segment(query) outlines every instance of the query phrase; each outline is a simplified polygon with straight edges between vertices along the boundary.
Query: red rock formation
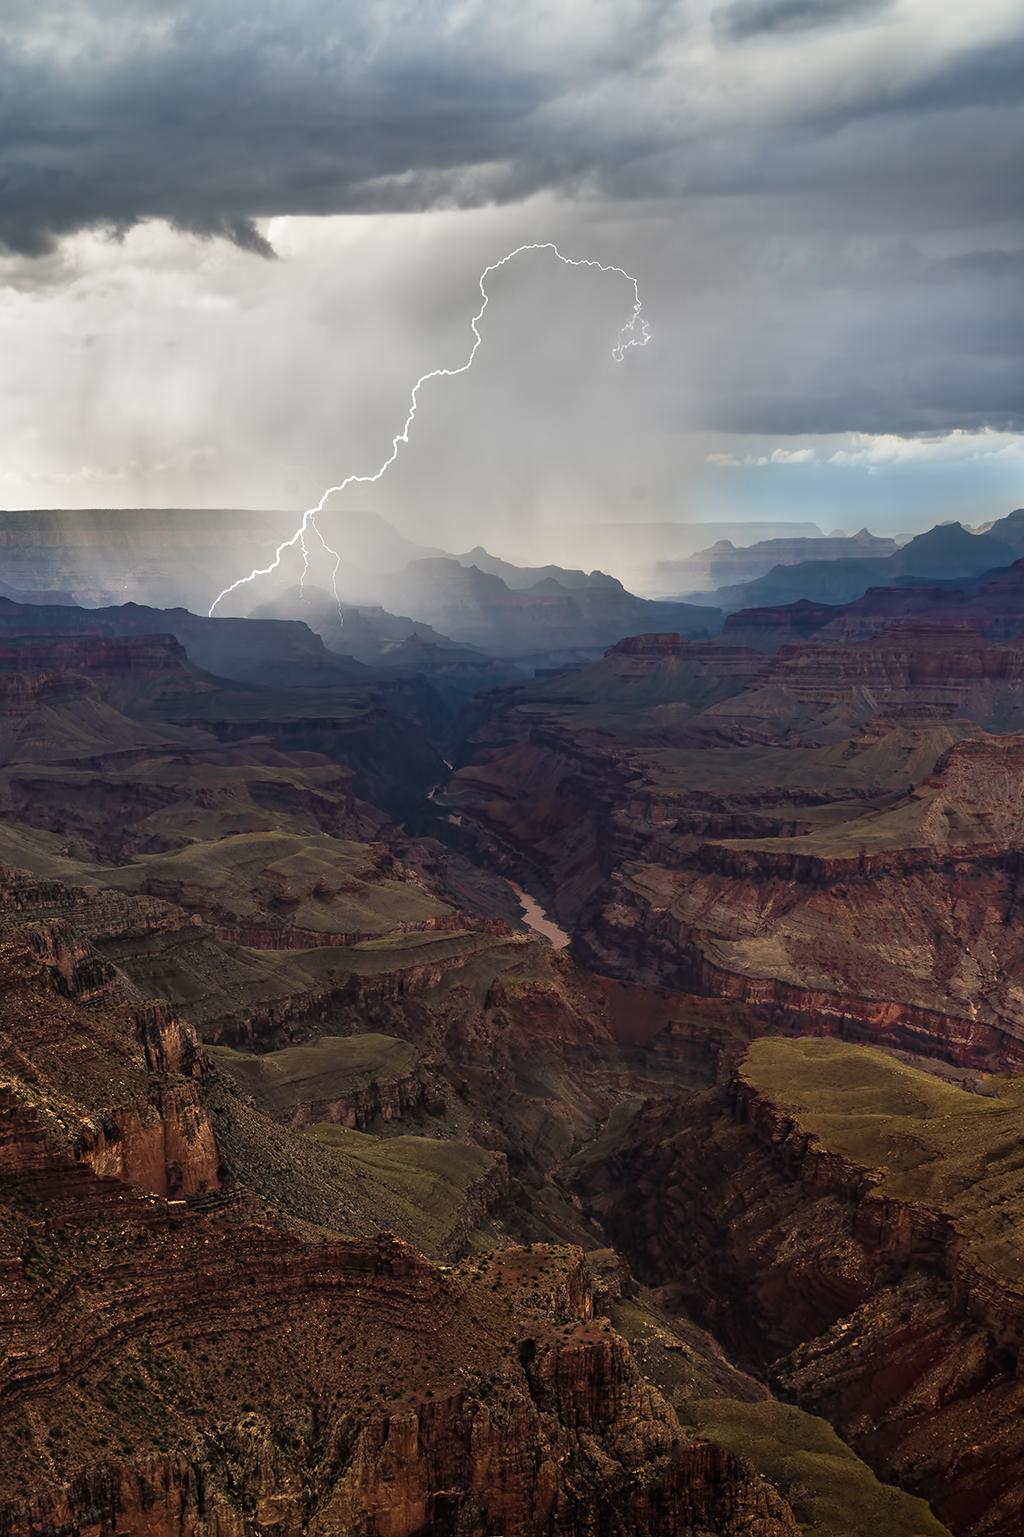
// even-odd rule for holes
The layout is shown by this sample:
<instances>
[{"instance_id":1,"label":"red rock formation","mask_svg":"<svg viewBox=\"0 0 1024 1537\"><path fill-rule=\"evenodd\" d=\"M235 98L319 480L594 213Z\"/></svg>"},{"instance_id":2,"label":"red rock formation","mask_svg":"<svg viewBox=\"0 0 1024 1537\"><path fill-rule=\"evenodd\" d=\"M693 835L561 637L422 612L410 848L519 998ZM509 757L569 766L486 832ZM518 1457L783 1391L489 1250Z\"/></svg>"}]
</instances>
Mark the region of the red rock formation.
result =
<instances>
[{"instance_id":1,"label":"red rock formation","mask_svg":"<svg viewBox=\"0 0 1024 1537\"><path fill-rule=\"evenodd\" d=\"M122 703L135 696L140 682L157 686L162 697L207 693L215 686L202 679L188 663L185 648L170 634L118 636L96 634L74 635L61 634L36 638L6 636L0 640L0 689L7 705L11 689L18 690L16 679L5 675L86 675L91 686L89 692L115 703Z\"/></svg>"},{"instance_id":2,"label":"red rock formation","mask_svg":"<svg viewBox=\"0 0 1024 1537\"><path fill-rule=\"evenodd\" d=\"M98 700L100 694L90 679L70 671L53 668L9 675L0 674L0 708L5 717L29 717L42 702L63 701L79 698Z\"/></svg>"},{"instance_id":3,"label":"red rock formation","mask_svg":"<svg viewBox=\"0 0 1024 1537\"><path fill-rule=\"evenodd\" d=\"M688 639L684 640L677 632L663 634L644 634L624 638L608 649L607 655L619 654L654 659L672 656L693 654L694 642ZM701 651L696 654L703 655L708 643L701 645Z\"/></svg>"},{"instance_id":4,"label":"red rock formation","mask_svg":"<svg viewBox=\"0 0 1024 1537\"><path fill-rule=\"evenodd\" d=\"M352 1129L364 1129L377 1117L386 1122L416 1115L426 1107L427 1095L426 1086L421 1078L410 1075L382 1083L376 1080L361 1088L355 1088L338 1097L301 1100L282 1119L294 1130L302 1130L313 1125L326 1124L342 1125ZM443 1109L444 1099L431 1101Z\"/></svg>"},{"instance_id":5,"label":"red rock formation","mask_svg":"<svg viewBox=\"0 0 1024 1537\"><path fill-rule=\"evenodd\" d=\"M286 1530L408 1537L446 1521L479 1536L500 1526L513 1537L550 1533L676 1532L684 1516L723 1537L797 1537L787 1503L744 1464L705 1443L683 1445L672 1409L639 1378L624 1340L588 1317L590 1297L580 1256L546 1249L502 1255L491 1287L487 1266L444 1275L388 1236L364 1243L307 1245L263 1229L218 1235L208 1222L193 1220L177 1231L150 1229L145 1268L121 1263L115 1289L92 1277L93 1309L78 1322L23 1310L37 1343L31 1360L9 1368L2 1403L19 1455L1 1475L10 1490L0 1523L5 1536L31 1537L44 1528L65 1537L86 1521L191 1537L210 1531L238 1533L266 1523ZM119 1433L126 1451L66 1472L63 1448L112 1360L136 1362L130 1406L123 1400ZM251 1330L259 1330L262 1355L275 1365L277 1394L259 1411L229 1411L240 1383L224 1366ZM158 1453L137 1395L160 1396L172 1362L188 1362L190 1387L172 1390L188 1449ZM12 1491L23 1465L23 1436L44 1393L49 1404L51 1472L20 1496ZM536 1281L553 1267L562 1275L562 1299L538 1306ZM404 1360L385 1370L388 1386L373 1385L381 1354ZM304 1433L294 1437L295 1398Z\"/></svg>"},{"instance_id":6,"label":"red rock formation","mask_svg":"<svg viewBox=\"0 0 1024 1537\"><path fill-rule=\"evenodd\" d=\"M994 642L1018 637L1024 627L1024 562L1017 561L1008 571L980 587L964 579L964 590L926 587L869 587L863 596L849 603L832 605L805 600L771 607L739 610L727 616L721 638L726 643L749 645L764 652L773 652L790 639L814 636L824 642L849 645L863 640L890 626L909 624L971 626Z\"/></svg>"},{"instance_id":7,"label":"red rock formation","mask_svg":"<svg viewBox=\"0 0 1024 1537\"><path fill-rule=\"evenodd\" d=\"M746 646L763 653L773 654L782 646L794 641L807 639L845 611L841 606L817 603L802 599L795 603L762 608L747 608L727 614L719 640L721 644ZM889 589L869 589L873 591L889 591Z\"/></svg>"},{"instance_id":8,"label":"red rock formation","mask_svg":"<svg viewBox=\"0 0 1024 1537\"><path fill-rule=\"evenodd\" d=\"M189 1085L153 1093L146 1103L115 1107L94 1130L83 1126L75 1143L76 1156L102 1177L117 1179L155 1195L178 1198L190 1196L218 1188L219 1154L204 1102Z\"/></svg>"},{"instance_id":9,"label":"red rock formation","mask_svg":"<svg viewBox=\"0 0 1024 1537\"><path fill-rule=\"evenodd\" d=\"M583 958L602 969L695 992L712 992L741 1000L756 1011L764 1028L890 1039L909 1048L1014 1070L1024 1059L1024 1018L1016 1004L1015 978L1021 942L1016 894L1017 868L1024 839L1024 738L986 739L955 744L912 797L888 813L875 813L831 831L786 838L705 842L679 852L673 871L643 863L627 866L611 900L596 908L578 948Z\"/></svg>"},{"instance_id":10,"label":"red rock formation","mask_svg":"<svg viewBox=\"0 0 1024 1537\"><path fill-rule=\"evenodd\" d=\"M0 1071L8 1073L9 1112L20 1127L31 1126L34 1115L45 1128L46 1156L40 1152L38 1127L26 1134L29 1165L23 1168L18 1137L5 1146L2 1178L7 1187L25 1182L41 1156L51 1180L61 1181L60 1156L64 1152L96 1172L158 1195L187 1196L218 1187L219 1154L198 1081L203 1065L195 1033L176 1018L167 1004L128 1001L116 970L63 920L11 928L0 950Z\"/></svg>"},{"instance_id":11,"label":"red rock formation","mask_svg":"<svg viewBox=\"0 0 1024 1537\"><path fill-rule=\"evenodd\" d=\"M825 1415L879 1473L925 1496L956 1533L1016 1537L1024 1494L1024 1399L1018 1361L1024 1336L1024 1290L985 1267L946 1212L880 1192L884 1171L864 1167L824 1146L740 1071L728 1090L710 1091L700 1099L650 1106L613 1145L576 1160L576 1179L643 1280L663 1287L662 1297L703 1317L723 1339L771 1364L770 1374L807 1409Z\"/></svg>"}]
</instances>

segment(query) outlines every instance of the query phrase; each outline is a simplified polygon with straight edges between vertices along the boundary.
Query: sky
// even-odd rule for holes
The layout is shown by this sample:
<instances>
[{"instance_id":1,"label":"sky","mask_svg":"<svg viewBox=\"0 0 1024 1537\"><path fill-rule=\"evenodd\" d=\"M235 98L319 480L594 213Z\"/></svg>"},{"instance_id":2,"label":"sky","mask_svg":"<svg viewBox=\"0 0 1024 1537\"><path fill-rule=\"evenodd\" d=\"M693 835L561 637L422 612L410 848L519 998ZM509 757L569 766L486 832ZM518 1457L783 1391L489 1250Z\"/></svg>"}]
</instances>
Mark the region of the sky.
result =
<instances>
[{"instance_id":1,"label":"sky","mask_svg":"<svg viewBox=\"0 0 1024 1537\"><path fill-rule=\"evenodd\" d=\"M481 270L521 244L555 242L564 255L622 268L629 278L526 251L491 276L480 347L470 372L425 385L407 445L378 484L348 489L337 504L379 512L420 542L540 560L554 530L591 523L786 519L905 535L953 517L975 526L1024 503L1024 205L1020 196L1024 113L1024 9L1011 0L584 0L217 0L5 0L0 29L0 507L247 507L301 511L348 474L372 475L389 455L418 375L466 362ZM615 361L612 347L631 314L635 278L651 340Z\"/></svg>"}]
</instances>

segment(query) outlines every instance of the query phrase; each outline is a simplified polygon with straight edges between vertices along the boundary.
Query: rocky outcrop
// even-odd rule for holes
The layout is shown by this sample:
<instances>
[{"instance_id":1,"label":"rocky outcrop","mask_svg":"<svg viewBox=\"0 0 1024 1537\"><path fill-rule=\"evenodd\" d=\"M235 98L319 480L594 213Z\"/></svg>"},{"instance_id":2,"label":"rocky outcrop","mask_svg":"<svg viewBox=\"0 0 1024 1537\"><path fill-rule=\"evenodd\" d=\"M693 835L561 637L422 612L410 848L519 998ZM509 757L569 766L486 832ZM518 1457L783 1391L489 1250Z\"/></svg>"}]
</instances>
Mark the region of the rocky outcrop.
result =
<instances>
[{"instance_id":1,"label":"rocky outcrop","mask_svg":"<svg viewBox=\"0 0 1024 1537\"><path fill-rule=\"evenodd\" d=\"M316 1124L336 1124L361 1131L378 1117L385 1122L416 1116L430 1105L436 1111L443 1111L444 1101L435 1091L428 1096L428 1088L422 1077L411 1074L404 1077L381 1081L377 1076L364 1086L353 1087L337 1097L301 1099L287 1113L286 1123L294 1130L301 1130Z\"/></svg>"},{"instance_id":2,"label":"rocky outcrop","mask_svg":"<svg viewBox=\"0 0 1024 1537\"><path fill-rule=\"evenodd\" d=\"M112 1108L95 1126L82 1125L75 1143L76 1156L102 1178L114 1178L159 1197L185 1198L218 1188L220 1156L204 1102L191 1085L170 1087L151 1094L145 1103Z\"/></svg>"},{"instance_id":3,"label":"rocky outcrop","mask_svg":"<svg viewBox=\"0 0 1024 1537\"><path fill-rule=\"evenodd\" d=\"M180 1197L215 1189L219 1183L219 1154L199 1082L206 1066L195 1033L162 1001L146 1002L131 996L118 972L64 919L14 924L13 916L0 944L0 1069L5 1080L11 1131L4 1148L2 1177L6 1186L30 1185L42 1169L47 1190L78 1177L64 1166L68 1160L152 1194Z\"/></svg>"},{"instance_id":4,"label":"rocky outcrop","mask_svg":"<svg viewBox=\"0 0 1024 1537\"><path fill-rule=\"evenodd\" d=\"M36 1002L33 1030L0 1028L0 1061L43 1090L57 1085L44 1061L72 1041L69 1015L93 1038L96 1026L79 1009L114 1008L118 1017L112 1045L122 1067L120 1088L72 1114L66 1096L74 1081L62 1085L62 1128L74 1137L74 1157L101 1175L111 1175L154 1194L184 1196L218 1187L219 1154L198 1083L205 1066L196 1035L164 1001L127 1001L123 976L65 919L12 926L0 961L7 1009L22 999L31 1008L37 990L51 991L67 1005L54 1011ZM15 1145L7 1146L3 1179L13 1184L26 1177ZM81 891L78 902L56 909L77 914L89 899ZM138 1072L123 1072L126 1054L137 1059ZM57 895L44 886L36 892L51 897ZM23 882L22 899L32 889ZM14 883L7 879L8 899Z\"/></svg>"},{"instance_id":5,"label":"rocky outcrop","mask_svg":"<svg viewBox=\"0 0 1024 1537\"><path fill-rule=\"evenodd\" d=\"M54 1137L53 1121L8 1087L0 1091L0 1190L19 1190L42 1202L74 1197L79 1208L76 1220L88 1222L113 1203L127 1215L138 1205L137 1192L178 1200L216 1190L220 1184L220 1157L203 1097L192 1084L155 1086L147 1098L112 1106L100 1115L80 1115L70 1129L74 1138L65 1151Z\"/></svg>"},{"instance_id":6,"label":"rocky outcrop","mask_svg":"<svg viewBox=\"0 0 1024 1537\"><path fill-rule=\"evenodd\" d=\"M1024 1289L984 1267L953 1216L933 1206L894 1197L880 1190L886 1171L865 1167L823 1145L818 1137L806 1131L792 1113L782 1109L740 1069L730 1085L733 1118L749 1126L759 1141L811 1197L834 1196L851 1205L851 1235L881 1271L892 1261L904 1268L926 1264L950 1283L949 1306L953 1316L985 1331L995 1348L1013 1356L1016 1376L1024 1378L1021 1353L1024 1342Z\"/></svg>"},{"instance_id":7,"label":"rocky outcrop","mask_svg":"<svg viewBox=\"0 0 1024 1537\"><path fill-rule=\"evenodd\" d=\"M806 986L791 977L752 977L710 961L705 950L714 940L706 931L683 932L656 913L649 925L627 905L606 906L594 923L586 943L578 946L580 961L611 973L639 978L650 986L663 985L742 1003L754 1022L754 1034L821 1035L890 1046L925 1056L936 1056L965 1068L1017 1072L1024 1063L1024 1047L1016 1031L981 1006L975 1011L919 1007L891 996L867 997L829 987Z\"/></svg>"},{"instance_id":8,"label":"rocky outcrop","mask_svg":"<svg viewBox=\"0 0 1024 1537\"><path fill-rule=\"evenodd\" d=\"M0 1532L30 1537L43 1529L70 1537L85 1522L115 1526L142 1521L157 1534L243 1533L271 1524L284 1531L400 1537L452 1529L481 1536L500 1527L513 1537L629 1531L666 1537L686 1520L721 1537L795 1537L798 1530L787 1503L746 1464L703 1442L685 1444L671 1408L639 1377L624 1340L591 1318L582 1257L562 1250L509 1251L494 1263L443 1274L387 1235L364 1243L303 1246L281 1234L242 1229L226 1242L200 1220L149 1239L144 1276L122 1266L118 1286L87 1331L64 1328L60 1355L46 1346L58 1319L33 1318L38 1343L29 1369L9 1371L4 1402L18 1451L3 1475L7 1487ZM75 1435L76 1415L103 1383L110 1360L131 1362L120 1418L123 1451L65 1472L63 1441ZM230 1397L261 1374L259 1365L229 1370L238 1353L240 1296L248 1330L258 1323L263 1357L276 1389L258 1409L229 1412ZM27 1431L41 1393L48 1396L49 1472L19 1495ZM182 1447L162 1452L151 1444L146 1415L134 1407L164 1394L170 1381ZM546 1307L536 1282L553 1270L562 1277L563 1304ZM320 1362L297 1405L291 1394L308 1366Z\"/></svg>"},{"instance_id":9,"label":"rocky outcrop","mask_svg":"<svg viewBox=\"0 0 1024 1537\"><path fill-rule=\"evenodd\" d=\"M706 1528L721 1535L746 1533L750 1537L772 1537L778 1533L799 1529L784 1500L770 1483L751 1474L743 1462L713 1443L700 1442L684 1451L665 1479L636 1495L631 1513L631 1531L663 1537L691 1529L696 1532Z\"/></svg>"},{"instance_id":10,"label":"rocky outcrop","mask_svg":"<svg viewBox=\"0 0 1024 1537\"><path fill-rule=\"evenodd\" d=\"M533 1499L485 1500L478 1489L432 1490L453 1416L444 1416L440 1406L428 1414L391 1419L361 1452L360 1486L312 1521L308 1529L321 1537L440 1532L458 1519L460 1530L476 1537L492 1519L505 1517L510 1534L568 1530L567 1520L589 1519L588 1530L611 1535L624 1517L637 1537L670 1537L696 1529L720 1537L786 1537L799 1531L785 1503L772 1486L724 1450L705 1441L683 1449L671 1471L635 1496L624 1512L607 1513L597 1526L592 1511L557 1512L556 1467L548 1460L537 1466ZM14 1537L32 1537L43 1528L59 1537L73 1537L85 1511L116 1529L124 1522L142 1518L151 1537L189 1537L195 1533L235 1537L267 1524L287 1532L299 1530L305 1490L260 1422L255 1417L229 1435L204 1441L195 1460L181 1454L156 1454L127 1464L111 1461L82 1473L54 1495L44 1495L0 1518L0 1529ZM476 1424L476 1456L468 1452L462 1461L470 1467L494 1451ZM439 1469L450 1482L459 1476L459 1466L449 1455ZM403 1499L392 1498L385 1509L379 1497L383 1486L390 1491L398 1481Z\"/></svg>"},{"instance_id":11,"label":"rocky outcrop","mask_svg":"<svg viewBox=\"0 0 1024 1537\"><path fill-rule=\"evenodd\" d=\"M34 1537L41 1531L75 1537L85 1519L117 1530L129 1523L155 1537L237 1537L268 1526L284 1532L310 1531L320 1537L408 1537L451 1530L453 1522L469 1537L481 1537L498 1523L513 1537L588 1531L606 1537L625 1529L639 1537L670 1537L693 1530L719 1537L797 1537L799 1530L790 1509L774 1488L741 1460L708 1441L681 1448L671 1468L632 1496L606 1497L594 1478L612 1471L598 1444L591 1448L589 1467L564 1469L551 1459L556 1448L526 1444L517 1452L513 1437L535 1429L527 1413L500 1430L478 1409L455 1400L375 1421L358 1434L345 1480L310 1514L310 1488L265 1421L253 1413L237 1426L200 1438L191 1453L152 1454L126 1462L111 1460L82 1471L58 1489L0 1510L0 1530L8 1537Z\"/></svg>"},{"instance_id":12,"label":"rocky outcrop","mask_svg":"<svg viewBox=\"0 0 1024 1537\"><path fill-rule=\"evenodd\" d=\"M0 936L17 935L42 965L42 975L54 991L84 1004L131 995L131 989L123 974L105 958L98 945L113 946L201 928L201 920L168 903L148 898L128 898L60 887L64 899L0 912Z\"/></svg>"},{"instance_id":13,"label":"rocky outcrop","mask_svg":"<svg viewBox=\"0 0 1024 1537\"><path fill-rule=\"evenodd\" d=\"M55 922L42 921L18 927L15 932L38 962L40 980L44 979L55 992L84 1004L121 999L121 985L115 968L102 958L68 923L59 920Z\"/></svg>"},{"instance_id":14,"label":"rocky outcrop","mask_svg":"<svg viewBox=\"0 0 1024 1537\"><path fill-rule=\"evenodd\" d=\"M393 1004L401 1005L441 983L444 978L470 961L478 948L472 944L467 947L457 946L421 960L402 953L389 966L371 951L365 958L357 950L339 954L328 981L268 999L250 1002L225 1014L204 1018L201 1031L204 1041L218 1045L241 1045L310 1034L310 1022L353 1016L368 1022L379 1021Z\"/></svg>"},{"instance_id":15,"label":"rocky outcrop","mask_svg":"<svg viewBox=\"0 0 1024 1537\"><path fill-rule=\"evenodd\" d=\"M65 669L51 668L46 670L0 675L0 710L5 718L29 717L43 703L80 699L99 700L98 691L90 679Z\"/></svg>"}]
</instances>

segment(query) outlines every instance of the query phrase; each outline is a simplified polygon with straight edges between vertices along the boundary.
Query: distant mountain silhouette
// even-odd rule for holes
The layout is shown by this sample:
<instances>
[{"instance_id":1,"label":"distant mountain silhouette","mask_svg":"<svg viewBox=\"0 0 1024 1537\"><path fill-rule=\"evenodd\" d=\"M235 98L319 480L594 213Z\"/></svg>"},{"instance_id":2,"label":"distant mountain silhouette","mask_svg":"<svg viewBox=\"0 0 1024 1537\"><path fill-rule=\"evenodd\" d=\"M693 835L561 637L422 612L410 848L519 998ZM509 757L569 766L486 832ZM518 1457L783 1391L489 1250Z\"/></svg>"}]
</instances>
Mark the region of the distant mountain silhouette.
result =
<instances>
[{"instance_id":1,"label":"distant mountain silhouette","mask_svg":"<svg viewBox=\"0 0 1024 1537\"><path fill-rule=\"evenodd\" d=\"M521 567L491 555L481 546L476 546L472 551L457 557L460 564L500 577L511 590L529 589L546 580L555 580L562 588L573 590L595 587L612 587L624 591L623 584L616 578L595 569L588 574L581 570L565 568L552 564L541 567Z\"/></svg>"},{"instance_id":2,"label":"distant mountain silhouette","mask_svg":"<svg viewBox=\"0 0 1024 1537\"><path fill-rule=\"evenodd\" d=\"M853 602L831 605L801 599L791 604L742 609L728 615L719 639L724 643L771 653L788 644L809 639L839 640L844 643L861 641L883 629L904 624L969 627L991 643L1003 643L1024 634L1024 559L1019 559L1007 570L984 574L981 580L964 577L958 587L948 580L932 587L923 581L888 587L873 586Z\"/></svg>"},{"instance_id":3,"label":"distant mountain silhouette","mask_svg":"<svg viewBox=\"0 0 1024 1537\"><path fill-rule=\"evenodd\" d=\"M879 538L863 528L854 536L769 538L738 548L726 537L684 560L662 560L654 567L657 590L685 594L702 587L712 588L757 580L779 565L790 566L812 561L884 559L897 551L896 540L887 537Z\"/></svg>"},{"instance_id":4,"label":"distant mountain silhouette","mask_svg":"<svg viewBox=\"0 0 1024 1537\"><path fill-rule=\"evenodd\" d=\"M762 578L706 594L706 600L727 612L795 603L802 599L817 603L843 604L854 601L874 586L889 586L916 579L954 580L1010 567L1024 549L1024 528L1020 533L1021 550L991 534L972 534L957 523L939 525L918 536L887 558L818 560L776 566ZM705 596L693 594L690 601L701 602Z\"/></svg>"}]
</instances>

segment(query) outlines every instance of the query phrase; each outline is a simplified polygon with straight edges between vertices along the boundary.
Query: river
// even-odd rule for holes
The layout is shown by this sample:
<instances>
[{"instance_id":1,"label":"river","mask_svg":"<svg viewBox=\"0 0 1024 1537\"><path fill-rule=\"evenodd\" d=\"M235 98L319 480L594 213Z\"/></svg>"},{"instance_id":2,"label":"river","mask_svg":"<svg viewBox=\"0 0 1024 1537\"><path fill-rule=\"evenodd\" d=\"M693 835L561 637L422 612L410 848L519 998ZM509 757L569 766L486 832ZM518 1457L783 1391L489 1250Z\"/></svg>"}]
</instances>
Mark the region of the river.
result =
<instances>
[{"instance_id":1,"label":"river","mask_svg":"<svg viewBox=\"0 0 1024 1537\"><path fill-rule=\"evenodd\" d=\"M549 919L538 903L516 883L506 878L508 884L516 894L522 908L526 925L537 934L547 940L554 948L566 948L570 942L570 936Z\"/></svg>"}]
</instances>

